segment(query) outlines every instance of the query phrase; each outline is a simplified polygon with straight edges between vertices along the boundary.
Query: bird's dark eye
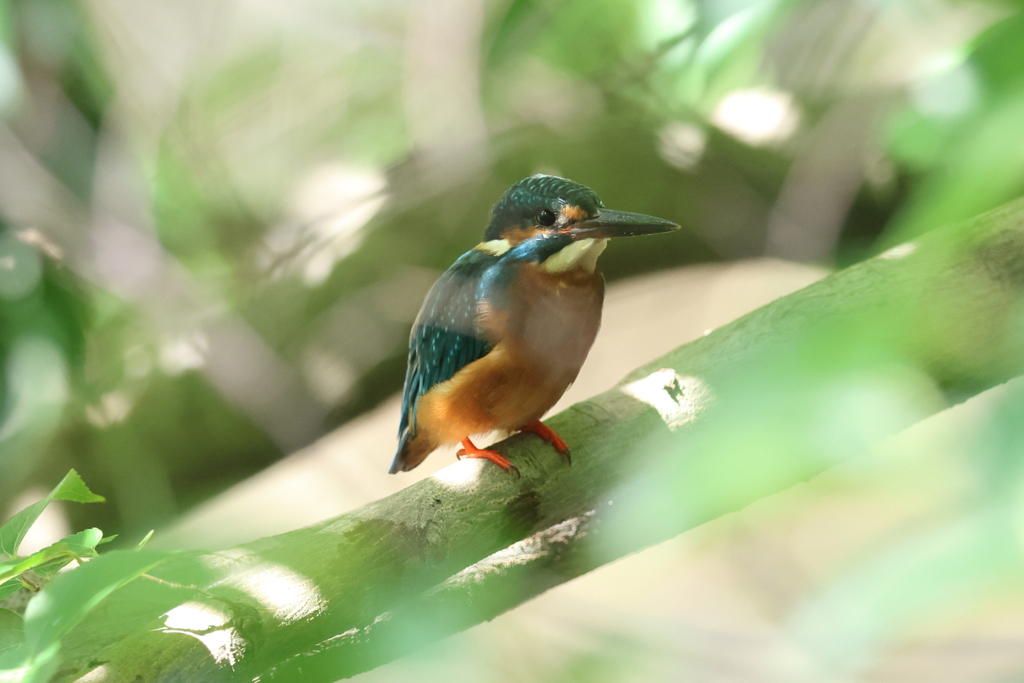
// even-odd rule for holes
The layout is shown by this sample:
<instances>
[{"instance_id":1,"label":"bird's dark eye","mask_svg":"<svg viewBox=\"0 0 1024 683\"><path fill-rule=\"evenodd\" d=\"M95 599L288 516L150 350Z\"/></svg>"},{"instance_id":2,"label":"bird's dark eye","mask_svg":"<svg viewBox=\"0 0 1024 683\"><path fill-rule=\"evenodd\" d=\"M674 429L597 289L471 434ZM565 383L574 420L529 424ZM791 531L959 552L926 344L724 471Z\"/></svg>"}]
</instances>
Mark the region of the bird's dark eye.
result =
<instances>
[{"instance_id":1,"label":"bird's dark eye","mask_svg":"<svg viewBox=\"0 0 1024 683\"><path fill-rule=\"evenodd\" d=\"M555 223L556 219L555 213L548 209L541 209L538 213L536 218L537 222L540 226L549 227Z\"/></svg>"}]
</instances>

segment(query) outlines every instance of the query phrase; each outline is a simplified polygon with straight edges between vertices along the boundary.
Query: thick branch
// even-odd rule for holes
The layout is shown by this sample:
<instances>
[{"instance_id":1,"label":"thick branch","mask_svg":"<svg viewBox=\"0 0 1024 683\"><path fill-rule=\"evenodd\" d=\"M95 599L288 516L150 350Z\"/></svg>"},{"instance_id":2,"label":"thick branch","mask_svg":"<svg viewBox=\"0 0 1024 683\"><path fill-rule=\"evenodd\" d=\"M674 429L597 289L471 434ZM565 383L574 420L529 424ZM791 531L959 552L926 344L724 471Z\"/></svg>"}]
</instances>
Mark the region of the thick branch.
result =
<instances>
[{"instance_id":1,"label":"thick branch","mask_svg":"<svg viewBox=\"0 0 1024 683\"><path fill-rule=\"evenodd\" d=\"M219 553L184 555L155 570L162 579L202 590L172 590L156 582L137 581L117 593L65 640L63 681L104 666L104 681L284 680L329 681L362 671L500 612L604 562L656 542L816 475L842 458L946 405L939 395L960 399L1021 373L1024 358L1020 303L1024 285L1024 201L1018 201L963 225L938 231L913 244L846 270L762 308L632 373L619 387L566 410L549 422L574 449L571 468L535 436L519 435L498 446L523 472L518 480L480 461L463 461L392 496L335 519ZM885 408L865 424L856 400ZM181 624L197 612L207 615L203 628L187 629Z\"/></svg>"}]
</instances>

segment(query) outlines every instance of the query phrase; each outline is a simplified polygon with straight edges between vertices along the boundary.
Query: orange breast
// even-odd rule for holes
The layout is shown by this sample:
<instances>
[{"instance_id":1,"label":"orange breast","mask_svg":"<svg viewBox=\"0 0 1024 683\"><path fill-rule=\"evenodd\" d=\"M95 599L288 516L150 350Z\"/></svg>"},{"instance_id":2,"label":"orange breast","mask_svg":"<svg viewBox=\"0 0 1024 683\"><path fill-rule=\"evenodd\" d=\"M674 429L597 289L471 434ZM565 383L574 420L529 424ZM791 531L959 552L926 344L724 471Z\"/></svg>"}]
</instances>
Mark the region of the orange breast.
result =
<instances>
[{"instance_id":1,"label":"orange breast","mask_svg":"<svg viewBox=\"0 0 1024 683\"><path fill-rule=\"evenodd\" d=\"M421 399L416 422L423 428L429 430L438 443L453 443L470 435L496 429L515 429L540 418L561 396L576 377L596 336L600 323L604 291L603 277L580 269L557 274L549 273L529 263L523 266L511 288L510 306L505 311L483 307L482 324L495 345L490 353L459 371L451 380L435 387Z\"/></svg>"},{"instance_id":2,"label":"orange breast","mask_svg":"<svg viewBox=\"0 0 1024 683\"><path fill-rule=\"evenodd\" d=\"M574 379L586 357L599 329L604 292L602 275L578 268L562 273L550 273L538 265L528 264L523 266L511 290L512 298L508 315L495 318L495 328L489 330L496 338L509 345L551 374L571 373L570 383ZM485 314L483 322L488 329L491 322Z\"/></svg>"}]
</instances>

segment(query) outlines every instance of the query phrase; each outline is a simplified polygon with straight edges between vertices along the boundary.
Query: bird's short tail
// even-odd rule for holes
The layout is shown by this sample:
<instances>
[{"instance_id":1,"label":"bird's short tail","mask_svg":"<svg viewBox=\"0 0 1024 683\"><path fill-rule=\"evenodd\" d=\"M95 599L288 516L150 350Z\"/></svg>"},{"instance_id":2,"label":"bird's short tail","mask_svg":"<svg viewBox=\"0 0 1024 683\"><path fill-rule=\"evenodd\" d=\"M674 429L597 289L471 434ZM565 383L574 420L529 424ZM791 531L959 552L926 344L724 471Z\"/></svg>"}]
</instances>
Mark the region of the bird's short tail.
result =
<instances>
[{"instance_id":1,"label":"bird's short tail","mask_svg":"<svg viewBox=\"0 0 1024 683\"><path fill-rule=\"evenodd\" d=\"M421 463L438 445L427 439L421 431L413 437L407 432L401 436L397 453L388 471L392 474L411 470Z\"/></svg>"}]
</instances>

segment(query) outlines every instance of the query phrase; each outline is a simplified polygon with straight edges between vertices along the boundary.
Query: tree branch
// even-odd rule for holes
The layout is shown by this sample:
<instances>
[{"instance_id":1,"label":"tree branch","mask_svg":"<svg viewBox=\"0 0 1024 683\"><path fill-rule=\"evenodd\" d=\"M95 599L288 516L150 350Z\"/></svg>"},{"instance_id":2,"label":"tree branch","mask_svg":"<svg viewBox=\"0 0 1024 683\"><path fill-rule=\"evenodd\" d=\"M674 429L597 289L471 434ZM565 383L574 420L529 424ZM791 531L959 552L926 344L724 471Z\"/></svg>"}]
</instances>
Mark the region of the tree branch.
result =
<instances>
[{"instance_id":1,"label":"tree branch","mask_svg":"<svg viewBox=\"0 0 1024 683\"><path fill-rule=\"evenodd\" d=\"M517 435L495 447L523 472L520 480L480 461L462 461L411 487L341 517L221 552L180 555L151 572L165 581L195 588L173 588L151 581L137 581L115 593L63 641L63 669L54 680L74 680L102 668L103 681L331 681L358 673L497 614L581 573L808 479L929 414L1019 374L1024 364L1021 297L1024 292L1024 201L1017 201L962 225L940 230L780 299L632 373L618 387L556 415L549 423L574 449L571 467L534 435Z\"/></svg>"}]
</instances>

